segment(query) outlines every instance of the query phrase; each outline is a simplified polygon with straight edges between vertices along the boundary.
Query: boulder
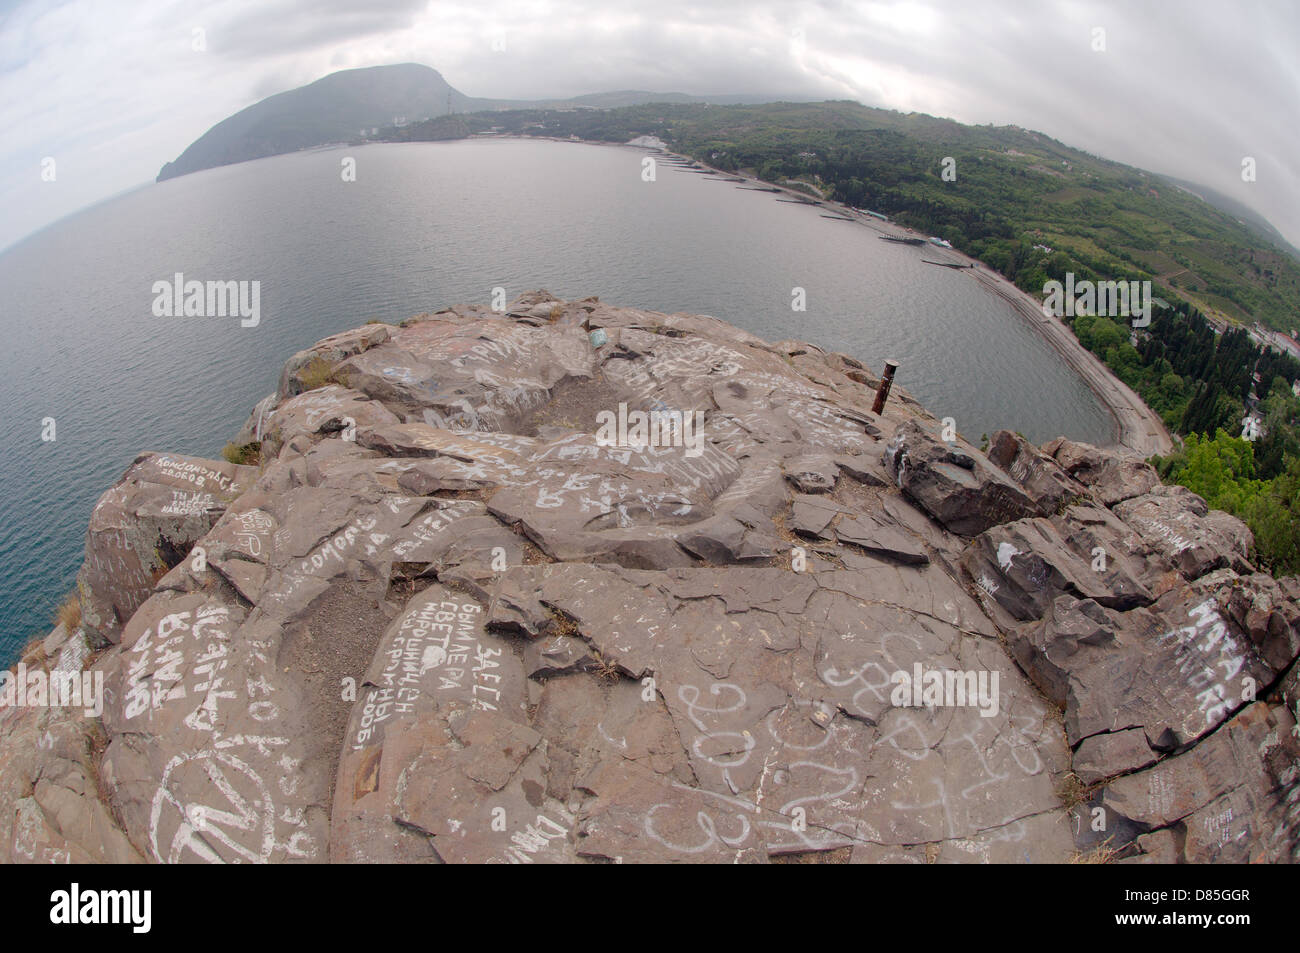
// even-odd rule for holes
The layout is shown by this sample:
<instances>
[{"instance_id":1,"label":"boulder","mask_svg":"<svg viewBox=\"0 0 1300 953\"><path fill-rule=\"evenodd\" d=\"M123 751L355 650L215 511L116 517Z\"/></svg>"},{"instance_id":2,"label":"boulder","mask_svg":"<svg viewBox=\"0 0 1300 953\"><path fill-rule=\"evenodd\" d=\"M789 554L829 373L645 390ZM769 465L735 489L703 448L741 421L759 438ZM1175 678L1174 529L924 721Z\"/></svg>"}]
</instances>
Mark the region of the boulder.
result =
<instances>
[{"instance_id":1,"label":"boulder","mask_svg":"<svg viewBox=\"0 0 1300 953\"><path fill-rule=\"evenodd\" d=\"M330 384L301 393L282 401L263 424L262 459L270 461L287 449L301 453L320 440L332 437L353 442L358 429L398 423L400 419L381 404L360 393L335 384Z\"/></svg>"},{"instance_id":2,"label":"boulder","mask_svg":"<svg viewBox=\"0 0 1300 953\"><path fill-rule=\"evenodd\" d=\"M1073 766L1075 773L1085 785L1091 785L1101 780L1147 767L1159 757L1160 753L1152 749L1142 728L1132 728L1118 731L1092 735L1082 741L1074 753Z\"/></svg>"},{"instance_id":3,"label":"boulder","mask_svg":"<svg viewBox=\"0 0 1300 953\"><path fill-rule=\"evenodd\" d=\"M1099 572L1109 572L1113 564L1118 564L1115 571L1137 580L1155 596L1185 581L1175 568L1173 548L1160 536L1147 540L1103 505L1071 505L1062 514L1052 517L1052 522L1070 550Z\"/></svg>"},{"instance_id":4,"label":"boulder","mask_svg":"<svg viewBox=\"0 0 1300 953\"><path fill-rule=\"evenodd\" d=\"M108 737L102 770L110 804L132 843L152 862L271 862L324 860L328 855L328 793L330 765L337 749L323 704L306 692L304 669L318 668L292 644L300 638L220 597L166 592L153 597L129 620L120 647L97 664L105 683L104 729ZM325 689L337 694L337 681Z\"/></svg>"},{"instance_id":5,"label":"boulder","mask_svg":"<svg viewBox=\"0 0 1300 953\"><path fill-rule=\"evenodd\" d=\"M883 461L890 478L912 499L951 532L971 537L999 523L1041 514L1039 507L1015 484L987 461L982 454L960 441L949 445L938 438L934 429L914 420L901 425L884 451Z\"/></svg>"},{"instance_id":6,"label":"boulder","mask_svg":"<svg viewBox=\"0 0 1300 953\"><path fill-rule=\"evenodd\" d=\"M875 487L882 487L890 485L890 480L879 458L869 454L841 454L833 458L841 471L854 480Z\"/></svg>"},{"instance_id":7,"label":"boulder","mask_svg":"<svg viewBox=\"0 0 1300 953\"><path fill-rule=\"evenodd\" d=\"M803 454L785 461L784 466L786 477L801 493L826 493L832 489L839 474L839 467L830 455L822 454Z\"/></svg>"},{"instance_id":8,"label":"boulder","mask_svg":"<svg viewBox=\"0 0 1300 953\"><path fill-rule=\"evenodd\" d=\"M1265 663L1278 672L1284 669L1300 654L1300 605L1296 599L1300 594L1300 579L1292 576L1277 580L1265 573L1256 573L1240 576L1230 572L1212 574L1202 579L1199 589L1213 596L1220 611L1245 632Z\"/></svg>"},{"instance_id":9,"label":"boulder","mask_svg":"<svg viewBox=\"0 0 1300 953\"><path fill-rule=\"evenodd\" d=\"M1108 559L1079 553L1072 548L1053 522L1043 518L1032 518L994 527L979 536L966 551L963 562L971 577L1015 618L1024 621L1042 618L1057 596L1064 593L1117 609L1129 609L1152 602L1155 596L1132 574L1127 560L1119 558Z\"/></svg>"},{"instance_id":10,"label":"boulder","mask_svg":"<svg viewBox=\"0 0 1300 953\"><path fill-rule=\"evenodd\" d=\"M1151 747L1164 752L1192 742L1212 731L1242 706L1245 686L1270 684L1275 674L1258 656L1248 638L1217 610L1214 602L1189 587L1167 593L1152 606L1121 613L1091 600L1058 595L1043 621L1020 626L1008 636L1008 647L1023 669L1051 701L1064 710L1066 735L1072 747L1095 735L1140 727Z\"/></svg>"},{"instance_id":11,"label":"boulder","mask_svg":"<svg viewBox=\"0 0 1300 953\"><path fill-rule=\"evenodd\" d=\"M1126 824L1141 830L1175 828L1181 833L1173 849L1177 863L1294 863L1300 861L1296 838L1300 831L1300 799L1296 795L1296 765L1300 755L1300 737L1293 731L1295 720L1285 708L1260 702L1248 706L1201 744L1144 770L1112 781L1103 791L1098 802L1113 829Z\"/></svg>"},{"instance_id":12,"label":"boulder","mask_svg":"<svg viewBox=\"0 0 1300 953\"><path fill-rule=\"evenodd\" d=\"M344 359L390 340L393 328L383 324L370 324L365 326L336 334L319 342L308 349L298 352L286 362L281 374L277 395L281 400L297 396L306 390L302 377L304 371L315 362L334 367Z\"/></svg>"},{"instance_id":13,"label":"boulder","mask_svg":"<svg viewBox=\"0 0 1300 953\"><path fill-rule=\"evenodd\" d=\"M1042 446L1042 452L1051 457L1072 478L1091 489L1101 503L1110 506L1127 499L1147 493L1160 485L1159 476L1151 466L1127 451L1103 450L1092 445L1063 438L1059 438Z\"/></svg>"},{"instance_id":14,"label":"boulder","mask_svg":"<svg viewBox=\"0 0 1300 953\"><path fill-rule=\"evenodd\" d=\"M1049 514L1058 513L1066 506L1086 497L1088 492L1084 485L1072 477L1048 454L1039 450L1018 434L1001 429L992 436L987 454L989 461L1007 473L1011 478L1042 511Z\"/></svg>"},{"instance_id":15,"label":"boulder","mask_svg":"<svg viewBox=\"0 0 1300 953\"><path fill-rule=\"evenodd\" d=\"M117 642L125 622L130 619L165 573L184 558L199 538L209 531L225 510L256 478L257 468L179 455L147 453L137 458L118 482L99 499L91 516L86 538L86 558L78 576L83 628L93 637L104 642Z\"/></svg>"},{"instance_id":16,"label":"boulder","mask_svg":"<svg viewBox=\"0 0 1300 953\"><path fill-rule=\"evenodd\" d=\"M830 524L838 514L846 510L823 497L804 495L794 496L791 508L790 529L802 536L824 539L833 539L835 534L830 530Z\"/></svg>"},{"instance_id":17,"label":"boulder","mask_svg":"<svg viewBox=\"0 0 1300 953\"><path fill-rule=\"evenodd\" d=\"M1174 565L1186 579L1193 580L1215 569L1226 567L1245 572L1253 571L1247 559L1253 544L1253 536L1242 521L1220 511L1210 511L1201 498L1182 487L1160 487L1152 492L1125 500L1114 507L1112 511L1153 548L1166 552Z\"/></svg>"}]
</instances>

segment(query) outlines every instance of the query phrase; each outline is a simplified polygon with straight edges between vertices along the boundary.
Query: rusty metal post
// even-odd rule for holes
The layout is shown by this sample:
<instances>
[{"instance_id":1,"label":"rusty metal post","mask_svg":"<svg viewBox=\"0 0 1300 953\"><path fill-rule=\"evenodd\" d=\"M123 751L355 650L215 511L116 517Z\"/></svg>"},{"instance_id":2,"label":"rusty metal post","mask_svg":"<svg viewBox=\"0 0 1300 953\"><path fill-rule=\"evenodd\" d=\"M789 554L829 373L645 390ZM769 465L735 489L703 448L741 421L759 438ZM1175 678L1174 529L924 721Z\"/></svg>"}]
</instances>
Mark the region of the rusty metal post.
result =
<instances>
[{"instance_id":1,"label":"rusty metal post","mask_svg":"<svg viewBox=\"0 0 1300 953\"><path fill-rule=\"evenodd\" d=\"M898 366L897 362L886 360L884 372L875 396L872 412L878 415L882 413L889 394L894 376Z\"/></svg>"}]
</instances>

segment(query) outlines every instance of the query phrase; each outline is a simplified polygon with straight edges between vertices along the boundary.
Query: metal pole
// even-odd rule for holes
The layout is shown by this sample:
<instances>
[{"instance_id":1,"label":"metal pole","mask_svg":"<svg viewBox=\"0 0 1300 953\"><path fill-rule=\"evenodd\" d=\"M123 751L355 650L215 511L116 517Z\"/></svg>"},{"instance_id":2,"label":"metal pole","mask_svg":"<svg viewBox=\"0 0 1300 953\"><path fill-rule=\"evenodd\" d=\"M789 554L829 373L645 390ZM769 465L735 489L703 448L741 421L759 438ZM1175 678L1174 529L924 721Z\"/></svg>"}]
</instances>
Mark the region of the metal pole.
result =
<instances>
[{"instance_id":1,"label":"metal pole","mask_svg":"<svg viewBox=\"0 0 1300 953\"><path fill-rule=\"evenodd\" d=\"M886 360L884 372L875 396L872 412L878 415L882 413L889 394L894 376L898 366L897 362Z\"/></svg>"}]
</instances>

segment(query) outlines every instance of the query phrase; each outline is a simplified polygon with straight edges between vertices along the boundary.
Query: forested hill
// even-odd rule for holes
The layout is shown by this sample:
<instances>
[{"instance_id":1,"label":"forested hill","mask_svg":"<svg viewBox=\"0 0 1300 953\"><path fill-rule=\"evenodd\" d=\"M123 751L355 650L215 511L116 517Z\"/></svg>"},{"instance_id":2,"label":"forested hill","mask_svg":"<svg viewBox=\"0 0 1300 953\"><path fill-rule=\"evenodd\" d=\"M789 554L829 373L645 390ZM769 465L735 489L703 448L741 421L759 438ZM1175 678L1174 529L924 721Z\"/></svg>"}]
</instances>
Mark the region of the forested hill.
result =
<instances>
[{"instance_id":1,"label":"forested hill","mask_svg":"<svg viewBox=\"0 0 1300 953\"><path fill-rule=\"evenodd\" d=\"M1072 270L1077 277L1149 279L1208 315L1289 331L1300 322L1300 263L1262 225L1241 221L1160 176L1084 153L1041 134L1012 126L972 126L920 114L902 114L849 102L750 105L654 104L606 110L512 110L456 116L454 130L439 120L387 132L390 139L450 138L489 131L624 142L642 134L656 135L673 149L728 171L746 170L770 181L801 180L840 202L885 213L901 223L944 238L1008 276L1024 289L1041 295L1044 282ZM944 157L952 157L955 180L944 180Z\"/></svg>"},{"instance_id":2,"label":"forested hill","mask_svg":"<svg viewBox=\"0 0 1300 953\"><path fill-rule=\"evenodd\" d=\"M410 63L335 72L306 86L270 96L217 123L159 171L158 182L205 169L293 151L333 142L346 142L359 136L364 127L376 128L393 123L400 117L421 117L445 113L450 109L485 108L448 85L438 72L425 66Z\"/></svg>"},{"instance_id":3,"label":"forested hill","mask_svg":"<svg viewBox=\"0 0 1300 953\"><path fill-rule=\"evenodd\" d=\"M161 181L211 168L330 144L363 141L369 130L404 126L407 121L437 122L438 117L475 111L513 109L609 108L653 101L688 102L756 102L757 96L694 97L686 94L625 90L585 95L566 100L505 100L470 97L451 87L437 71L420 63L405 63L337 71L307 85L274 94L218 122L185 149L176 160L165 163L156 178Z\"/></svg>"}]
</instances>

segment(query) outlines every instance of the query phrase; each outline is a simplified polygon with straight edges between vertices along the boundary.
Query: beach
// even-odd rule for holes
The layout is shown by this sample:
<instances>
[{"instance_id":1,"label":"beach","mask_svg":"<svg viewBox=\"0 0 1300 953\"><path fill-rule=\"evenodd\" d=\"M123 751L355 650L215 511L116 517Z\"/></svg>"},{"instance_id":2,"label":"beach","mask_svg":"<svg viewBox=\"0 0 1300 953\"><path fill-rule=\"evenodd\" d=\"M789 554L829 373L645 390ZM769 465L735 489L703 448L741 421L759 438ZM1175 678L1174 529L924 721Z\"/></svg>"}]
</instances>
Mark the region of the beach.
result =
<instances>
[{"instance_id":1,"label":"beach","mask_svg":"<svg viewBox=\"0 0 1300 953\"><path fill-rule=\"evenodd\" d=\"M927 241L917 251L932 261L959 267L953 269L969 275L990 293L1002 299L1060 355L1094 393L1116 422L1116 438L1110 446L1124 448L1144 458L1171 453L1176 444L1160 417L1130 388L1116 377L1100 359L1081 344L1068 326L1058 319L1044 313L1040 302L982 263L954 249L937 246ZM773 184L749 176L713 169L717 174L744 181L746 185L780 193L816 206L889 237L929 238L908 228L867 215L833 200L818 200L797 189ZM709 169L708 165L690 157L662 150L665 155Z\"/></svg>"}]
</instances>

